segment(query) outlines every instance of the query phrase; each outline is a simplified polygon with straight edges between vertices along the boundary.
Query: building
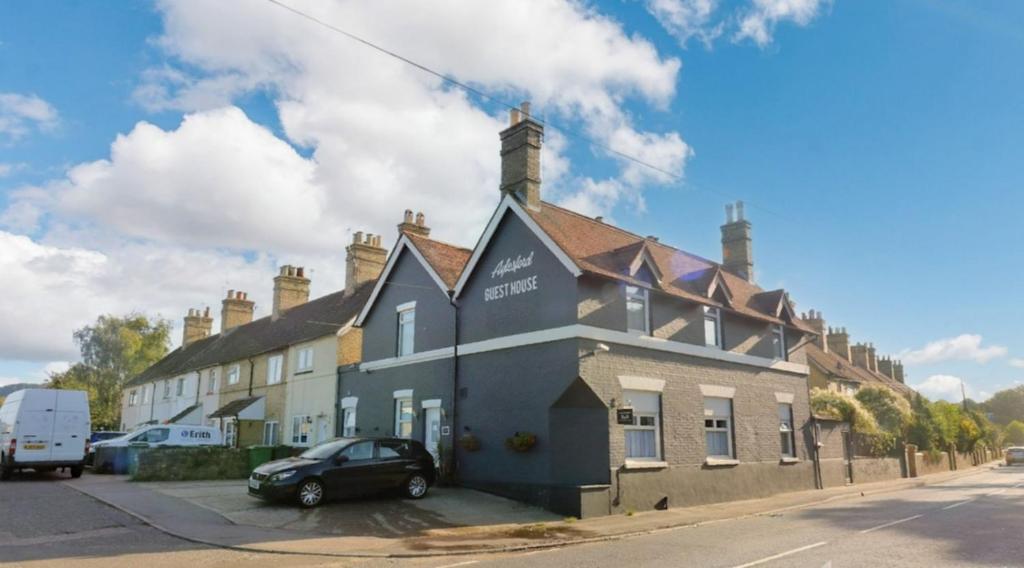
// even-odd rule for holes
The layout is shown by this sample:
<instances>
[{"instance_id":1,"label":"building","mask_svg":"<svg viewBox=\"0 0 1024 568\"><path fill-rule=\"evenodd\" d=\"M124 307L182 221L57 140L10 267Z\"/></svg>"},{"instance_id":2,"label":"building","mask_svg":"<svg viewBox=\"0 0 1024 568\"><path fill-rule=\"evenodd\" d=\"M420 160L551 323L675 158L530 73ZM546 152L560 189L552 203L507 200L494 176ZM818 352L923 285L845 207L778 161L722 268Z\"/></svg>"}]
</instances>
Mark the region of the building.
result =
<instances>
[{"instance_id":1,"label":"building","mask_svg":"<svg viewBox=\"0 0 1024 568\"><path fill-rule=\"evenodd\" d=\"M797 316L784 290L764 291L754 283L751 225L739 204L727 208L726 223L721 227L723 262L714 262L541 200L540 161L543 127L523 109L502 133L501 201L472 252L434 241L427 235L403 232L356 325L363 330L363 362L340 371L339 405L352 434L406 436L424 441L465 485L539 504L567 514L586 516L754 497L816 487L807 430L810 422L805 345L814 332Z\"/></svg>"},{"instance_id":2,"label":"building","mask_svg":"<svg viewBox=\"0 0 1024 568\"><path fill-rule=\"evenodd\" d=\"M166 422L221 425L228 443L236 446L286 444L305 447L335 436L337 368L357 362L361 354L361 330L351 327L367 299L388 255L378 236L356 233L347 250L346 289L308 301L310 281L302 267L283 266L274 280L273 306L270 315L253 320L255 306L246 293L230 290L222 303L221 332L210 336L212 321L208 311L190 310L185 319L182 345L127 384L125 389L121 425L129 430L142 424Z\"/></svg>"},{"instance_id":3,"label":"building","mask_svg":"<svg viewBox=\"0 0 1024 568\"><path fill-rule=\"evenodd\" d=\"M809 383L811 387L854 395L864 385L878 385L887 387L905 396L912 396L915 391L906 385L902 362L888 357L878 357L873 344L867 343L850 344L849 335L845 327L827 327L821 311L811 310L801 318L806 326L814 330L817 335L807 349L807 358L809 366Z\"/></svg>"}]
</instances>

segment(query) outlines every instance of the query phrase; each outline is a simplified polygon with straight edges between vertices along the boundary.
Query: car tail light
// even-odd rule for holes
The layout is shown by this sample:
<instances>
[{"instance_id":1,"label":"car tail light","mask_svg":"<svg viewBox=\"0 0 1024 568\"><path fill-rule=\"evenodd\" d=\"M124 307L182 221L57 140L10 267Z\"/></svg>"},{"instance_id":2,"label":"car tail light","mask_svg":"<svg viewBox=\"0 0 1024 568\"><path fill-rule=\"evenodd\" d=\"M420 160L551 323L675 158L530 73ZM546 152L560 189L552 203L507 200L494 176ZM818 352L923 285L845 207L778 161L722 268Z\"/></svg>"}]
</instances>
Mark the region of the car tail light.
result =
<instances>
[{"instance_id":1,"label":"car tail light","mask_svg":"<svg viewBox=\"0 0 1024 568\"><path fill-rule=\"evenodd\" d=\"M16 439L12 438L10 441L10 445L8 453L8 459L13 460L15 456L16 450Z\"/></svg>"}]
</instances>

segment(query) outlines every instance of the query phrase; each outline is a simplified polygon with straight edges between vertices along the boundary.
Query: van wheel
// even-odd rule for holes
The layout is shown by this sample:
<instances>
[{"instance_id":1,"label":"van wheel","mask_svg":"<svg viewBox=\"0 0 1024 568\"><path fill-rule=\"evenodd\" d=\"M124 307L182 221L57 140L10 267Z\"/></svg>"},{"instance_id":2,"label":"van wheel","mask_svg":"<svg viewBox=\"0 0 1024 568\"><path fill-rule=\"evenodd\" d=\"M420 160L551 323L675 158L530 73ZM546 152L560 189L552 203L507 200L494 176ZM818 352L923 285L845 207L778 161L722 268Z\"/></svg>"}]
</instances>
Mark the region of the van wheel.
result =
<instances>
[{"instance_id":1,"label":"van wheel","mask_svg":"<svg viewBox=\"0 0 1024 568\"><path fill-rule=\"evenodd\" d=\"M429 485L427 479L421 474L414 474L407 478L403 487L406 496L412 499L420 499L426 495Z\"/></svg>"},{"instance_id":2,"label":"van wheel","mask_svg":"<svg viewBox=\"0 0 1024 568\"><path fill-rule=\"evenodd\" d=\"M317 506L323 501L324 495L324 486L318 479L306 479L298 487L297 495L298 503L305 508L312 508Z\"/></svg>"},{"instance_id":3,"label":"van wheel","mask_svg":"<svg viewBox=\"0 0 1024 568\"><path fill-rule=\"evenodd\" d=\"M4 456L0 455L0 479L5 481L10 479L12 474L12 469L5 465L6 459Z\"/></svg>"},{"instance_id":4,"label":"van wheel","mask_svg":"<svg viewBox=\"0 0 1024 568\"><path fill-rule=\"evenodd\" d=\"M71 477L76 479L81 477L83 472L83 466L79 465L80 466L71 466L70 471Z\"/></svg>"}]
</instances>

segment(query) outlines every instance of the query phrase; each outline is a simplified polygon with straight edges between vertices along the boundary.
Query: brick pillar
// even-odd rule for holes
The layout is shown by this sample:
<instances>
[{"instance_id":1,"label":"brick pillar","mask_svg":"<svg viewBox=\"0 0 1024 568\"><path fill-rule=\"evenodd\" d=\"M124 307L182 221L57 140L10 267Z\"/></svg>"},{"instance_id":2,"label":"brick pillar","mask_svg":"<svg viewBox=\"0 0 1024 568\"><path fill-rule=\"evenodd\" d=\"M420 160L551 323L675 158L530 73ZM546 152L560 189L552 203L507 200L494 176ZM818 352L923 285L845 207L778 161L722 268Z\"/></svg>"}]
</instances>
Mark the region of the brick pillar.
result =
<instances>
[{"instance_id":1,"label":"brick pillar","mask_svg":"<svg viewBox=\"0 0 1024 568\"><path fill-rule=\"evenodd\" d=\"M908 477L913 478L917 477L917 446L913 444L905 444L905 451Z\"/></svg>"}]
</instances>

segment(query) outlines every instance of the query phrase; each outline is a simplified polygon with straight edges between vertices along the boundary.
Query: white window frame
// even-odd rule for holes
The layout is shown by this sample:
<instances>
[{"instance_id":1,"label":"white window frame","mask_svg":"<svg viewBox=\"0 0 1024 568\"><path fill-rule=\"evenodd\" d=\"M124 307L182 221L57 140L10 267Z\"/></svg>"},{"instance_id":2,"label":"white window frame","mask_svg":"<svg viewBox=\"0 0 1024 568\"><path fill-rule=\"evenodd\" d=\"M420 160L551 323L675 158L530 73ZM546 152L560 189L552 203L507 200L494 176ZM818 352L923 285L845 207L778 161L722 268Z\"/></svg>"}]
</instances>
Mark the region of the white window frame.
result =
<instances>
[{"instance_id":1,"label":"white window frame","mask_svg":"<svg viewBox=\"0 0 1024 568\"><path fill-rule=\"evenodd\" d=\"M283 370L283 354L278 354L267 357L267 364L266 385L272 385L279 384L282 382Z\"/></svg>"},{"instance_id":2,"label":"white window frame","mask_svg":"<svg viewBox=\"0 0 1024 568\"><path fill-rule=\"evenodd\" d=\"M412 439L414 430L415 420L415 412L413 404L413 399L410 395L409 397L396 397L394 400L394 437L399 438L404 437L400 434L402 424L409 423L409 433L407 439ZM408 420L403 420L401 409L404 404L408 404L409 410L409 416Z\"/></svg>"},{"instance_id":3,"label":"white window frame","mask_svg":"<svg viewBox=\"0 0 1024 568\"><path fill-rule=\"evenodd\" d=\"M163 397L164 399L168 399L170 398L171 388L171 380L167 378L164 382L164 390Z\"/></svg>"},{"instance_id":4,"label":"white window frame","mask_svg":"<svg viewBox=\"0 0 1024 568\"><path fill-rule=\"evenodd\" d=\"M736 451L733 442L733 417L734 411L733 406L733 402L731 398L714 397L704 396L704 412L705 450L706 458L711 459L732 460L736 459ZM707 434L711 432L725 432L727 441L728 455L712 454L709 444L707 442ZM718 413L709 408L708 400L722 400L727 402L729 406L729 415L725 415ZM726 427L722 427L718 425L721 420L726 420ZM708 420L712 422L711 426L708 425Z\"/></svg>"},{"instance_id":5,"label":"white window frame","mask_svg":"<svg viewBox=\"0 0 1024 568\"><path fill-rule=\"evenodd\" d=\"M235 447L237 439L237 422L233 419L229 419L225 421L224 428L224 442L226 446L230 448Z\"/></svg>"},{"instance_id":6,"label":"white window frame","mask_svg":"<svg viewBox=\"0 0 1024 568\"><path fill-rule=\"evenodd\" d=\"M292 445L304 446L308 446L312 437L312 421L310 415L292 415L292 430L291 435ZM303 433L303 424L310 424L310 431Z\"/></svg>"},{"instance_id":7,"label":"white window frame","mask_svg":"<svg viewBox=\"0 0 1024 568\"><path fill-rule=\"evenodd\" d=\"M655 456L633 456L625 455L625 459L629 462L659 462L663 461L662 450L662 426L660 417L662 402L662 392L633 391L636 395L628 391L623 391L623 398L630 404L630 396L639 396L646 395L656 397L656 411L634 409L633 416L633 425L623 425L624 439L628 431L654 431ZM649 418L653 417L653 425L640 425L644 417Z\"/></svg>"},{"instance_id":8,"label":"white window frame","mask_svg":"<svg viewBox=\"0 0 1024 568\"><path fill-rule=\"evenodd\" d=\"M177 379L176 388L176 396L180 397L184 395L185 380L184 376Z\"/></svg>"},{"instance_id":9,"label":"white window frame","mask_svg":"<svg viewBox=\"0 0 1024 568\"><path fill-rule=\"evenodd\" d=\"M650 313L649 290L638 286L626 285L625 289L627 314L626 323L627 332L646 335L650 335ZM629 304L633 302L642 302L643 306L643 329L639 329L631 328L629 322Z\"/></svg>"},{"instance_id":10,"label":"white window frame","mask_svg":"<svg viewBox=\"0 0 1024 568\"><path fill-rule=\"evenodd\" d=\"M724 344L722 332L722 324L721 309L716 307L708 306L703 306L704 326L704 338L706 346L724 349ZM707 325L709 322L714 324L714 337L711 343L708 340Z\"/></svg>"},{"instance_id":11,"label":"white window frame","mask_svg":"<svg viewBox=\"0 0 1024 568\"><path fill-rule=\"evenodd\" d=\"M129 407L137 405L138 400L138 391L134 389L129 392L128 403Z\"/></svg>"},{"instance_id":12,"label":"white window frame","mask_svg":"<svg viewBox=\"0 0 1024 568\"><path fill-rule=\"evenodd\" d=\"M795 430L792 404L788 403L778 403L778 408L780 427L779 426L780 436L780 452L783 458L796 458L796 445ZM786 451L786 447L783 443L784 436L789 446L789 452ZM784 418L785 411L787 418Z\"/></svg>"},{"instance_id":13,"label":"white window frame","mask_svg":"<svg viewBox=\"0 0 1024 568\"><path fill-rule=\"evenodd\" d=\"M780 324L773 324L771 330L773 346L775 350L773 357L777 359L785 361L788 360L788 355L786 343L784 327Z\"/></svg>"},{"instance_id":14,"label":"white window frame","mask_svg":"<svg viewBox=\"0 0 1024 568\"><path fill-rule=\"evenodd\" d=\"M307 346L296 350L296 366L295 373L311 372L314 368L314 352L313 347Z\"/></svg>"},{"instance_id":15,"label":"white window frame","mask_svg":"<svg viewBox=\"0 0 1024 568\"><path fill-rule=\"evenodd\" d=\"M263 431L263 446L274 446L279 444L279 421L273 420L271 421L265 421ZM268 428L270 431L268 437Z\"/></svg>"},{"instance_id":16,"label":"white window frame","mask_svg":"<svg viewBox=\"0 0 1024 568\"><path fill-rule=\"evenodd\" d=\"M227 385L234 385L239 383L240 373L240 364L235 364L230 366L227 374Z\"/></svg>"},{"instance_id":17,"label":"white window frame","mask_svg":"<svg viewBox=\"0 0 1024 568\"><path fill-rule=\"evenodd\" d=\"M144 385L142 388L142 399L141 404L148 404L149 400L150 385ZM155 383L153 386L154 390L155 395Z\"/></svg>"},{"instance_id":18,"label":"white window frame","mask_svg":"<svg viewBox=\"0 0 1024 568\"><path fill-rule=\"evenodd\" d=\"M415 331L416 309L415 302L410 302L398 306L396 312L397 329L396 348L396 355L400 357L412 355L415 351ZM411 326L411 330L410 339L407 345L404 337L403 328L406 326ZM411 321L403 321L405 317L411 315Z\"/></svg>"},{"instance_id":19,"label":"white window frame","mask_svg":"<svg viewBox=\"0 0 1024 568\"><path fill-rule=\"evenodd\" d=\"M213 394L218 392L218 386L219 388L217 370L218 369L214 368L209 370L208 379L208 389L207 394Z\"/></svg>"}]
</instances>

